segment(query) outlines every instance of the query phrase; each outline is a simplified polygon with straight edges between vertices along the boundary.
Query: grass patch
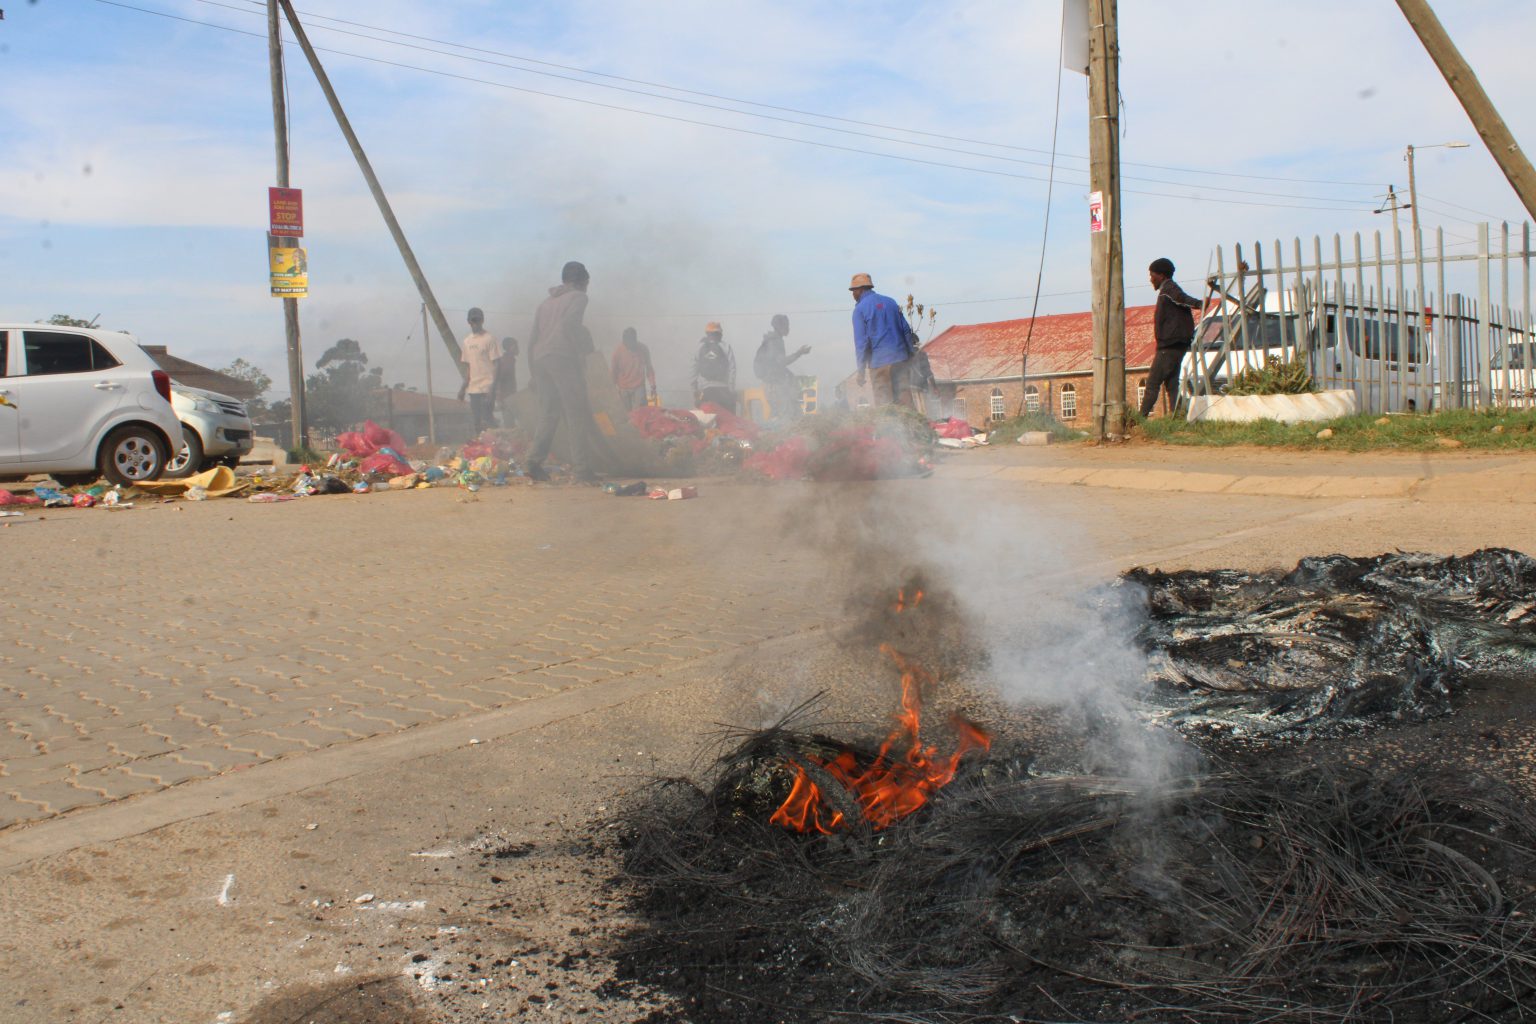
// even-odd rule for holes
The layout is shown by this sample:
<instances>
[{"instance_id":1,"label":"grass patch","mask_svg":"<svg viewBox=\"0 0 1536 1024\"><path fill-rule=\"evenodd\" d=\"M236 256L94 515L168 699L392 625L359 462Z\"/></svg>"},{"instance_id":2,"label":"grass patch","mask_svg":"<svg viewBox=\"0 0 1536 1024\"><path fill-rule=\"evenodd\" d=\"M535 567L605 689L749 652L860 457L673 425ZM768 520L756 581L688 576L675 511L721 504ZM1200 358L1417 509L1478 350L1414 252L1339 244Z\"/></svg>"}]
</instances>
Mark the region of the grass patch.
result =
<instances>
[{"instance_id":1,"label":"grass patch","mask_svg":"<svg viewBox=\"0 0 1536 1024\"><path fill-rule=\"evenodd\" d=\"M1451 410L1425 415L1414 414L1383 416L1364 414L1322 422L1287 425L1269 419L1245 423L1207 422L1191 423L1177 416L1140 421L1140 429L1149 440L1173 445L1198 445L1218 447L1246 445L1319 450L1352 451L1396 450L1428 451L1459 447L1480 450L1536 450L1536 410L1497 409L1486 411ZM1321 440L1317 434L1327 428L1333 435Z\"/></svg>"},{"instance_id":2,"label":"grass patch","mask_svg":"<svg viewBox=\"0 0 1536 1024\"><path fill-rule=\"evenodd\" d=\"M1057 441L1073 441L1086 438L1086 432L1070 427L1047 412L1028 413L999 421L991 421L974 425L989 432L989 441L1013 443L1025 432L1047 432Z\"/></svg>"}]
</instances>

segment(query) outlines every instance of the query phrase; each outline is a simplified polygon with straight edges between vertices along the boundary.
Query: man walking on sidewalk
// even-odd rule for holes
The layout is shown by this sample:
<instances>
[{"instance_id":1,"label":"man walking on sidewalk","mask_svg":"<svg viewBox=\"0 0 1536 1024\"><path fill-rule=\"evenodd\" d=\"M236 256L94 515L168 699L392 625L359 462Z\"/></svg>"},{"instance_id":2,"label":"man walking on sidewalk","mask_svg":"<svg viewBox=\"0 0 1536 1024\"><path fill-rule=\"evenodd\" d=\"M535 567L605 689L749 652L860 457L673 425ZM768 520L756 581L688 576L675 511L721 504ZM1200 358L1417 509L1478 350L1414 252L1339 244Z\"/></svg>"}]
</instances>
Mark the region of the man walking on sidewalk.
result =
<instances>
[{"instance_id":1,"label":"man walking on sidewalk","mask_svg":"<svg viewBox=\"0 0 1536 1024\"><path fill-rule=\"evenodd\" d=\"M539 423L525 470L531 480L548 480L542 463L548 455L557 429L564 423L572 471L579 483L594 481L587 459L587 435L592 423L584 369L586 356L594 351L591 335L582 321L588 304L589 273L582 263L571 260L562 268L562 284L553 289L537 309L529 345L532 387L539 401Z\"/></svg>"},{"instance_id":2,"label":"man walking on sidewalk","mask_svg":"<svg viewBox=\"0 0 1536 1024\"><path fill-rule=\"evenodd\" d=\"M1148 418L1156 406L1160 392L1166 390L1171 410L1177 406L1179 382L1184 355L1189 351L1194 335L1194 321L1190 310L1203 307L1203 302L1188 295L1173 280L1175 265L1167 258L1158 258L1151 263L1149 269L1150 282L1157 292L1154 320L1156 351L1148 376L1140 410L1141 418Z\"/></svg>"}]
</instances>

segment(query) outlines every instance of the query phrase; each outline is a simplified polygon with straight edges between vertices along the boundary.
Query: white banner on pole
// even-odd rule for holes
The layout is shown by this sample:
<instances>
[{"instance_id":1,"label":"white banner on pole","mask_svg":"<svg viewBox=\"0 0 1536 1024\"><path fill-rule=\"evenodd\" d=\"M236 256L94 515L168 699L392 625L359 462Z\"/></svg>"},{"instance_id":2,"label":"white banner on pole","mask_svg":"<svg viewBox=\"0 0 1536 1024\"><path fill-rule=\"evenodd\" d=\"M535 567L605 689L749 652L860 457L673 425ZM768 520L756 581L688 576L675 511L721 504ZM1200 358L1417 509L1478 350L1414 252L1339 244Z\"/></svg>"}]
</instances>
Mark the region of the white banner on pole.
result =
<instances>
[{"instance_id":1,"label":"white banner on pole","mask_svg":"<svg viewBox=\"0 0 1536 1024\"><path fill-rule=\"evenodd\" d=\"M1087 75L1090 61L1089 48L1089 0L1063 0L1063 19L1062 60L1063 68Z\"/></svg>"}]
</instances>

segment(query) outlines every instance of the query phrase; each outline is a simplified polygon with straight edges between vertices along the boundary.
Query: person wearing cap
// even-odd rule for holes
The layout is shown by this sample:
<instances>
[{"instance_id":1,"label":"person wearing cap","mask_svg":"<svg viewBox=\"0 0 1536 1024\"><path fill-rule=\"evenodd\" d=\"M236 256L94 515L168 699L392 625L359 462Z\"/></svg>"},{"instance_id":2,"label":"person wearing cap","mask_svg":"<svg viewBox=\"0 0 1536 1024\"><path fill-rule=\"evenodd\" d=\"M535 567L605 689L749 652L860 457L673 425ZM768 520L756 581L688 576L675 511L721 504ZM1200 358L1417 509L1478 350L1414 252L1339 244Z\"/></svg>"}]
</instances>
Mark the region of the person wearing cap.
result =
<instances>
[{"instance_id":1,"label":"person wearing cap","mask_svg":"<svg viewBox=\"0 0 1536 1024\"><path fill-rule=\"evenodd\" d=\"M1156 406L1160 392L1167 391L1170 408L1176 407L1178 386L1184 356L1190 349L1194 334L1194 320L1190 310L1203 307L1203 302L1188 295L1172 280L1176 267L1168 258L1158 258L1149 265L1149 281L1157 291L1154 319L1156 350L1146 381L1146 386L1140 409L1141 418L1148 418Z\"/></svg>"},{"instance_id":2,"label":"person wearing cap","mask_svg":"<svg viewBox=\"0 0 1536 1024\"><path fill-rule=\"evenodd\" d=\"M862 386L869 380L875 403L914 406L909 383L910 360L915 347L916 338L898 304L891 298L876 293L869 273L854 274L849 288L855 302L852 320L858 368L857 383Z\"/></svg>"},{"instance_id":3,"label":"person wearing cap","mask_svg":"<svg viewBox=\"0 0 1536 1024\"><path fill-rule=\"evenodd\" d=\"M461 344L461 361L464 367L464 381L458 396L461 402L468 394L471 410L472 428L476 436L497 425L494 414L494 395L498 364L502 351L500 344L484 327L484 314L478 307L468 310L467 320L471 330Z\"/></svg>"},{"instance_id":4,"label":"person wearing cap","mask_svg":"<svg viewBox=\"0 0 1536 1024\"><path fill-rule=\"evenodd\" d=\"M626 327L623 332L621 343L614 351L611 361L611 376L618 390L626 413L647 404L647 384L650 398L656 396L656 378L648 347L638 341L636 328Z\"/></svg>"},{"instance_id":5,"label":"person wearing cap","mask_svg":"<svg viewBox=\"0 0 1536 1024\"><path fill-rule=\"evenodd\" d=\"M530 336L529 353L533 390L539 402L539 420L524 472L533 480L549 480L543 465L560 425L564 424L572 471L579 483L595 480L587 464L587 438L592 419L584 372L585 357L594 351L591 335L582 321L588 304L587 288L591 277L582 263L572 260L562 268L562 284L549 290L549 296L538 307Z\"/></svg>"},{"instance_id":6,"label":"person wearing cap","mask_svg":"<svg viewBox=\"0 0 1536 1024\"><path fill-rule=\"evenodd\" d=\"M771 321L771 330L765 334L754 359L754 372L764 386L773 418L782 423L801 418L801 389L798 377L790 368L791 364L811 351L809 346L802 346L793 353L787 353L785 340L789 332L789 320L785 314L775 314Z\"/></svg>"},{"instance_id":7,"label":"person wearing cap","mask_svg":"<svg viewBox=\"0 0 1536 1024\"><path fill-rule=\"evenodd\" d=\"M711 401L735 415L737 409L735 386L736 380L736 362L733 350L723 342L723 330L719 322L709 322L694 362L694 389L696 402L700 405Z\"/></svg>"}]
</instances>

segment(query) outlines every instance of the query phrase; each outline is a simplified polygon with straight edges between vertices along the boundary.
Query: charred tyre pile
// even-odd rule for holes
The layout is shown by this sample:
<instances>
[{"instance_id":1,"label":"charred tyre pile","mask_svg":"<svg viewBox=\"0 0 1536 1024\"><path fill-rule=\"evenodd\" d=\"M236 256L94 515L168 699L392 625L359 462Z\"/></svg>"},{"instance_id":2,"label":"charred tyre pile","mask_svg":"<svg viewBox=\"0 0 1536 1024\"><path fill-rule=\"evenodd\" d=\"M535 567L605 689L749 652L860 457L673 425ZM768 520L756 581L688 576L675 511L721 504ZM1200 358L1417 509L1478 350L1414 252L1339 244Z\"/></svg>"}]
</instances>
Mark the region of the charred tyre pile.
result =
<instances>
[{"instance_id":1,"label":"charred tyre pile","mask_svg":"<svg viewBox=\"0 0 1536 1024\"><path fill-rule=\"evenodd\" d=\"M1330 756L1330 734L1447 710L1450 695L1492 673L1532 676L1529 616L1536 576L1524 555L1493 551L1462 558L1312 559L1285 576L1131 574L1149 595L1141 639L1152 647L1155 717L1195 731L1205 748L1197 769L1153 778L1040 770L1020 743L959 718L920 741L922 702L935 680L891 650L904 682L901 709L889 735L851 743L796 722L739 735L702 781L662 780L624 822L623 872L636 922L617 949L621 975L670 1001L653 1022L817 1021L1510 1021L1536 1018L1536 820L1531 799L1489 775L1443 767L1358 764ZM1301 742L1227 745L1222 739L1279 733ZM1327 675L1333 691L1298 700L1307 680ZM1199 645L1200 618L1225 641Z\"/></svg>"}]
</instances>

